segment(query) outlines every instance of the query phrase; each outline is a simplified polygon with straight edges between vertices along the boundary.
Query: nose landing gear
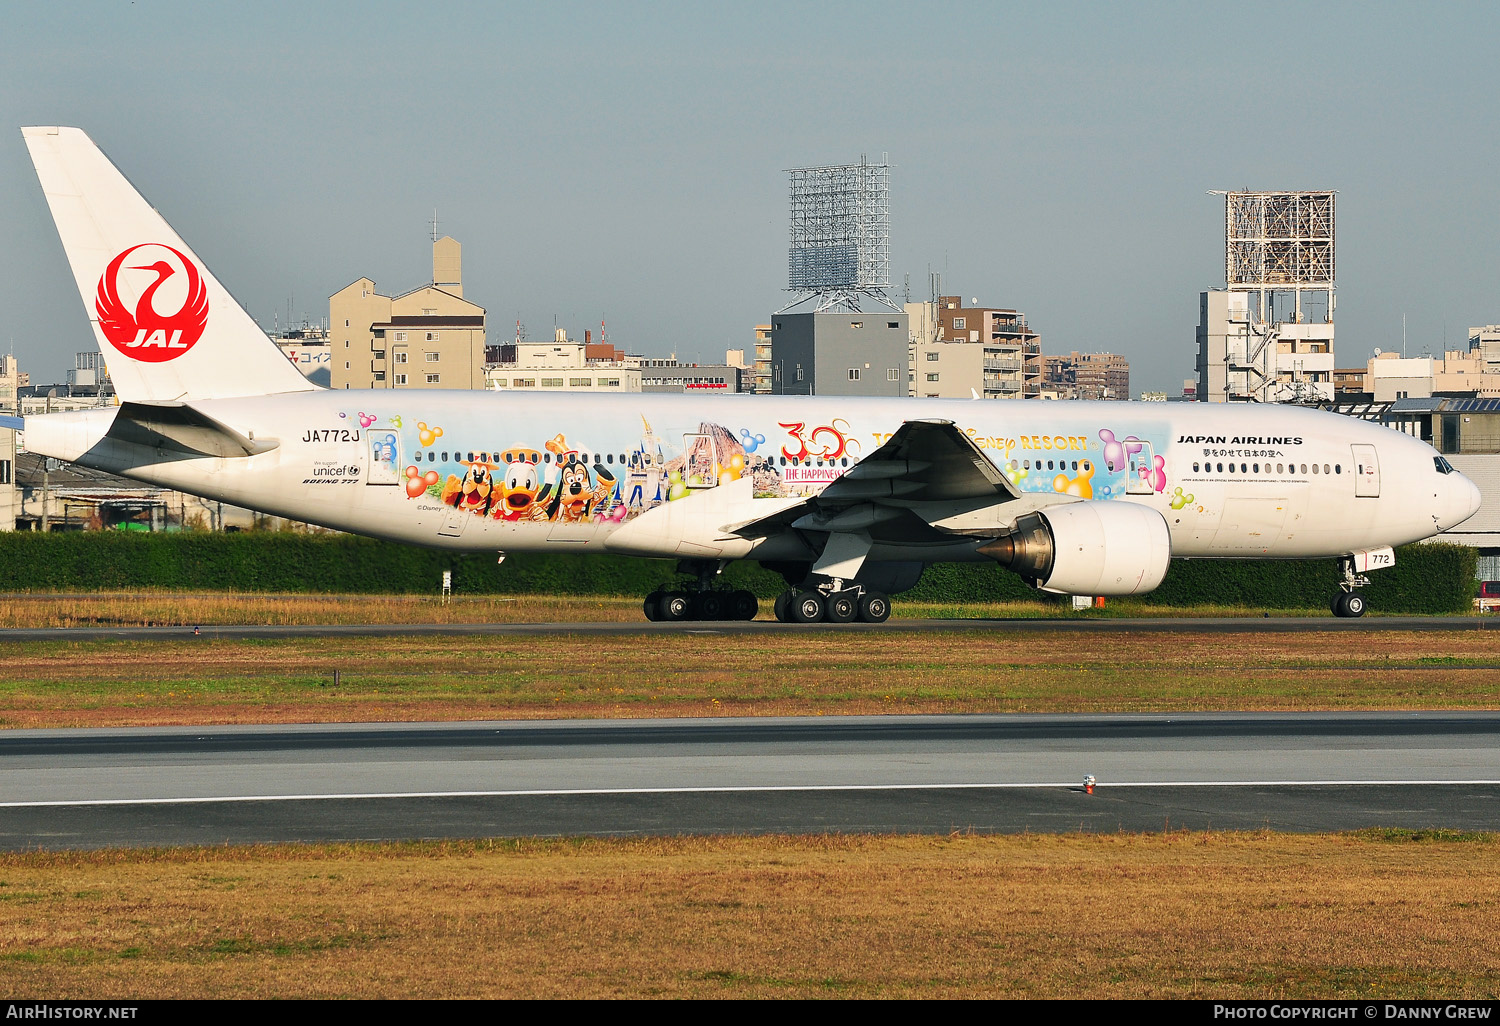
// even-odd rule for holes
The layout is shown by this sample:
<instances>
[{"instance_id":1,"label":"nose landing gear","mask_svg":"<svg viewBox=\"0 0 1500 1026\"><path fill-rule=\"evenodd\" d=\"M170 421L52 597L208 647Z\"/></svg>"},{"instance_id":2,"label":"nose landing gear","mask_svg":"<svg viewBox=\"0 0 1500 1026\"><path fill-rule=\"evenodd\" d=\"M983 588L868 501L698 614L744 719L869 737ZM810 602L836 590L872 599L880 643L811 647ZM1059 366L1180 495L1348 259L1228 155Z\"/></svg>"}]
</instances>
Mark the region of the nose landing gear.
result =
<instances>
[{"instance_id":1,"label":"nose landing gear","mask_svg":"<svg viewBox=\"0 0 1500 1026\"><path fill-rule=\"evenodd\" d=\"M1339 592L1335 596L1331 605L1331 610L1334 616L1344 618L1356 618L1362 616L1366 609L1365 600L1354 590L1370 583L1367 577L1355 573L1353 557L1341 557L1340 565L1342 576Z\"/></svg>"}]
</instances>

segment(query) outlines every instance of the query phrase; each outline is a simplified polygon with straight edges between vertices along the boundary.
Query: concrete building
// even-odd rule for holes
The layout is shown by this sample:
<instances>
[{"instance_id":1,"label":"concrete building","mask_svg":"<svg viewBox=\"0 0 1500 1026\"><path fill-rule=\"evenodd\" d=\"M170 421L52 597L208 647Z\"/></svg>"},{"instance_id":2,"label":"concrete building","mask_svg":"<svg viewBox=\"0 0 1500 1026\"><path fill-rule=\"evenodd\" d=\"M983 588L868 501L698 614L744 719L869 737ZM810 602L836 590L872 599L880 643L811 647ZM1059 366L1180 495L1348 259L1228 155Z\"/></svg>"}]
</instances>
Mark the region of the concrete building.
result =
<instances>
[{"instance_id":1,"label":"concrete building","mask_svg":"<svg viewBox=\"0 0 1500 1026\"><path fill-rule=\"evenodd\" d=\"M900 396L908 394L909 339L907 314L891 309L857 312L779 313L773 316L771 327L771 393L790 395L839 395Z\"/></svg>"},{"instance_id":2,"label":"concrete building","mask_svg":"<svg viewBox=\"0 0 1500 1026\"><path fill-rule=\"evenodd\" d=\"M1366 389L1375 403L1389 403L1400 399L1427 398L1433 395L1435 360L1429 356L1405 358L1396 353L1384 352L1377 354L1368 361L1365 379Z\"/></svg>"},{"instance_id":3,"label":"concrete building","mask_svg":"<svg viewBox=\"0 0 1500 1026\"><path fill-rule=\"evenodd\" d=\"M30 385L30 374L20 371L15 356L0 354L0 412L15 412L20 390Z\"/></svg>"},{"instance_id":4,"label":"concrete building","mask_svg":"<svg viewBox=\"0 0 1500 1026\"><path fill-rule=\"evenodd\" d=\"M1044 370L1042 388L1044 393L1052 392L1060 399L1106 400L1124 400L1130 397L1128 359L1113 353L1082 353L1074 351L1065 356L1043 356ZM1167 398L1163 392L1162 402Z\"/></svg>"},{"instance_id":5,"label":"concrete building","mask_svg":"<svg viewBox=\"0 0 1500 1026\"><path fill-rule=\"evenodd\" d=\"M640 358L627 356L623 351L606 343L593 343L588 332L583 343L569 339L565 329L556 329L554 339L549 342L516 341L490 347L490 359L485 368L486 387L493 390L641 392L642 388Z\"/></svg>"},{"instance_id":6,"label":"concrete building","mask_svg":"<svg viewBox=\"0 0 1500 1026\"><path fill-rule=\"evenodd\" d=\"M1197 331L1199 398L1206 401L1315 402L1333 399L1335 283L1335 192L1325 191L1230 191L1225 196L1225 288L1200 293L1200 318Z\"/></svg>"},{"instance_id":7,"label":"concrete building","mask_svg":"<svg viewBox=\"0 0 1500 1026\"><path fill-rule=\"evenodd\" d=\"M447 236L433 242L433 282L394 298L377 294L373 280L362 277L330 297L331 384L333 388L433 388L478 389L485 387L485 309L463 298L460 243Z\"/></svg>"},{"instance_id":8,"label":"concrete building","mask_svg":"<svg viewBox=\"0 0 1500 1026\"><path fill-rule=\"evenodd\" d=\"M0 428L0 531L11 531L15 529L20 497L16 481L16 462L17 432L9 428Z\"/></svg>"},{"instance_id":9,"label":"concrete building","mask_svg":"<svg viewBox=\"0 0 1500 1026\"><path fill-rule=\"evenodd\" d=\"M327 387L331 387L332 347L328 331L320 327L307 327L289 330L271 337L277 346L306 378L317 384Z\"/></svg>"},{"instance_id":10,"label":"concrete building","mask_svg":"<svg viewBox=\"0 0 1500 1026\"><path fill-rule=\"evenodd\" d=\"M1257 401L1276 402L1333 399L1334 343L1335 326L1331 320L1308 323L1264 321L1247 291L1209 290L1200 294L1200 321L1197 329L1199 396L1209 402Z\"/></svg>"},{"instance_id":11,"label":"concrete building","mask_svg":"<svg viewBox=\"0 0 1500 1026\"><path fill-rule=\"evenodd\" d=\"M755 336L754 359L750 390L758 394L770 394L772 378L772 331L770 323L755 326Z\"/></svg>"},{"instance_id":12,"label":"concrete building","mask_svg":"<svg viewBox=\"0 0 1500 1026\"><path fill-rule=\"evenodd\" d=\"M70 395L113 395L113 384L102 353L96 350L75 353L75 367L67 373L67 382Z\"/></svg>"},{"instance_id":13,"label":"concrete building","mask_svg":"<svg viewBox=\"0 0 1500 1026\"><path fill-rule=\"evenodd\" d=\"M650 393L709 393L732 394L746 390L750 375L746 369L727 363L716 365L679 362L674 356L666 358L642 358L640 362L641 390Z\"/></svg>"},{"instance_id":14,"label":"concrete building","mask_svg":"<svg viewBox=\"0 0 1500 1026\"><path fill-rule=\"evenodd\" d=\"M907 395L932 398L969 398L975 394L992 399L1041 398L1043 367L1039 335L1029 328L1024 314L1016 310L963 305L960 296L941 296L935 301L906 304L910 340Z\"/></svg>"}]
</instances>

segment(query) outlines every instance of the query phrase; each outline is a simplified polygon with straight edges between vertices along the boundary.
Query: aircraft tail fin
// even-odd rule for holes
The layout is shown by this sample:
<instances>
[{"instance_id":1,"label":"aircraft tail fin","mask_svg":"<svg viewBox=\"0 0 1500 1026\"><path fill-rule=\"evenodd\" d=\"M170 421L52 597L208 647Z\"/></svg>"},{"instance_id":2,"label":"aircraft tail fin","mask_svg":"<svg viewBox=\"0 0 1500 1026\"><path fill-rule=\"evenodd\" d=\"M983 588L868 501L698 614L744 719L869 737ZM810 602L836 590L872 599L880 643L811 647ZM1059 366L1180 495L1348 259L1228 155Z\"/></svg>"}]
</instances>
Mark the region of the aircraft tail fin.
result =
<instances>
[{"instance_id":1,"label":"aircraft tail fin","mask_svg":"<svg viewBox=\"0 0 1500 1026\"><path fill-rule=\"evenodd\" d=\"M21 129L116 392L122 401L162 402L259 395L316 389L283 354L159 214L79 128L29 127Z\"/></svg>"}]
</instances>

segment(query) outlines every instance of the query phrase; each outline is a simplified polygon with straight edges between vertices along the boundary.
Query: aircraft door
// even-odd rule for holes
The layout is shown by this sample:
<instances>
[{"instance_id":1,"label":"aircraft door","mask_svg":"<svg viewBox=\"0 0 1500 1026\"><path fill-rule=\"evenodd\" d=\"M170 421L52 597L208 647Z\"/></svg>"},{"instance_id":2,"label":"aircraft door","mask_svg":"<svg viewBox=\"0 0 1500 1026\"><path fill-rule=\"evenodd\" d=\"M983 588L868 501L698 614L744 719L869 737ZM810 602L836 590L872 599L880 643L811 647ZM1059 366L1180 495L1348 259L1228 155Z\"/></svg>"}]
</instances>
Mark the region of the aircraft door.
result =
<instances>
[{"instance_id":1,"label":"aircraft door","mask_svg":"<svg viewBox=\"0 0 1500 1026\"><path fill-rule=\"evenodd\" d=\"M686 460L682 479L688 488L712 488L718 483L719 463L716 455L713 437L709 434L695 434L684 435L684 451Z\"/></svg>"},{"instance_id":2,"label":"aircraft door","mask_svg":"<svg viewBox=\"0 0 1500 1026\"><path fill-rule=\"evenodd\" d=\"M1146 442L1126 440L1124 444L1128 453L1127 480L1127 494L1136 495L1148 495L1156 492L1154 476L1156 469L1151 443Z\"/></svg>"},{"instance_id":3,"label":"aircraft door","mask_svg":"<svg viewBox=\"0 0 1500 1026\"><path fill-rule=\"evenodd\" d=\"M1351 446L1356 474L1355 493L1356 497L1380 497L1380 476L1377 453L1374 444L1353 444Z\"/></svg>"},{"instance_id":4,"label":"aircraft door","mask_svg":"<svg viewBox=\"0 0 1500 1026\"><path fill-rule=\"evenodd\" d=\"M401 444L398 432L386 429L376 429L365 432L368 443L369 461L365 482L367 486L394 486L402 483L401 466Z\"/></svg>"},{"instance_id":5,"label":"aircraft door","mask_svg":"<svg viewBox=\"0 0 1500 1026\"><path fill-rule=\"evenodd\" d=\"M461 536L465 527L469 520L474 518L474 514L455 506L445 514L444 522L437 532L440 537L456 538Z\"/></svg>"}]
</instances>

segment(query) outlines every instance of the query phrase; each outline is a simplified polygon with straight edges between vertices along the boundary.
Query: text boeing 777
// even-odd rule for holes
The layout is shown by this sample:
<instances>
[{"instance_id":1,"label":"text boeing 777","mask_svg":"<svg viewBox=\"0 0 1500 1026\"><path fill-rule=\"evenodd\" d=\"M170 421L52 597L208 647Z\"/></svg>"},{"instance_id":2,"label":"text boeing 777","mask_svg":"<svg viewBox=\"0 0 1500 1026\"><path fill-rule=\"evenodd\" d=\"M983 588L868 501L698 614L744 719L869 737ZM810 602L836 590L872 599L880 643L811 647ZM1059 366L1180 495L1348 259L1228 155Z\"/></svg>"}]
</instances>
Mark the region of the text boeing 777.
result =
<instances>
[{"instance_id":1,"label":"text boeing 777","mask_svg":"<svg viewBox=\"0 0 1500 1026\"><path fill-rule=\"evenodd\" d=\"M119 397L119 407L25 417L26 446L34 452L276 515L383 538L461 550L607 552L676 559L692 585L647 597L646 614L653 619L753 617L754 597L713 587L717 572L732 559L755 559L783 573L791 587L775 604L781 620L881 621L889 614L889 595L913 586L925 564L996 560L1051 592L1128 596L1158 585L1171 557L1342 558L1344 580L1333 606L1340 615L1360 615L1360 574L1392 563L1392 548L1455 526L1478 509L1479 491L1426 443L1382 427L1307 409L1276 406L1097 402L992 402L849 398L321 389L304 378L167 224L79 129L42 127L22 131Z\"/></svg>"}]
</instances>

